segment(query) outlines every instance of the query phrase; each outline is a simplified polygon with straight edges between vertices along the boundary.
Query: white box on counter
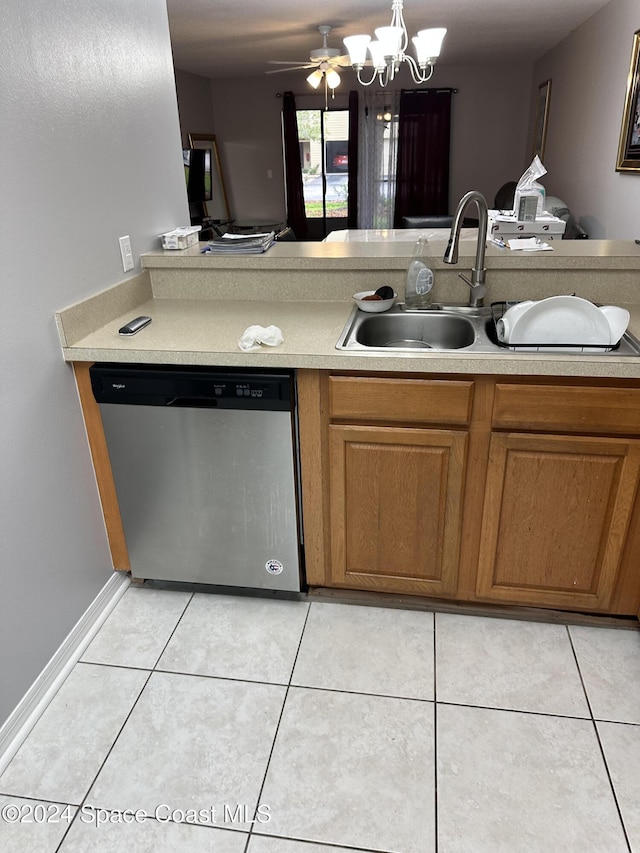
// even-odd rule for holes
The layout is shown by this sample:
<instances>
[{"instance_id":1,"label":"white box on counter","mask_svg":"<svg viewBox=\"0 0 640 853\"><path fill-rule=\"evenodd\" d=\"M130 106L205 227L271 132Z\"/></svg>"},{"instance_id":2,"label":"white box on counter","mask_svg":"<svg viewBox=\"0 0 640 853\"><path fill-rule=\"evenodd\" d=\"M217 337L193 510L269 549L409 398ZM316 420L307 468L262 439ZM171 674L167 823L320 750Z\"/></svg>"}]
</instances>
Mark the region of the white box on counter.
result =
<instances>
[{"instance_id":1,"label":"white box on counter","mask_svg":"<svg viewBox=\"0 0 640 853\"><path fill-rule=\"evenodd\" d=\"M201 230L201 226L186 226L180 227L161 235L162 244L162 248L166 250L179 250L188 248L197 244L199 240L199 233Z\"/></svg>"},{"instance_id":2,"label":"white box on counter","mask_svg":"<svg viewBox=\"0 0 640 853\"><path fill-rule=\"evenodd\" d=\"M506 239L510 237L543 237L547 239L562 238L566 225L565 221L550 214L544 213L532 221L519 221L515 215L508 215L495 210L489 210L489 224L491 236L502 237Z\"/></svg>"}]
</instances>

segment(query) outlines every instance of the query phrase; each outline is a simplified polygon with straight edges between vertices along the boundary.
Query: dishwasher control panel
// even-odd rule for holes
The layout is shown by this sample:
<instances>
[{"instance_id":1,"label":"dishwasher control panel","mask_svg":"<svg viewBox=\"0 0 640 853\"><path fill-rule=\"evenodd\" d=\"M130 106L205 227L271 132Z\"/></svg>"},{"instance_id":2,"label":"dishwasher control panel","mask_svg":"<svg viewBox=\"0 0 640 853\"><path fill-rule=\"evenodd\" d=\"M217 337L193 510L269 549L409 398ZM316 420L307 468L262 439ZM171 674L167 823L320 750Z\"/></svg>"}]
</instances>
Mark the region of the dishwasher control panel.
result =
<instances>
[{"instance_id":1,"label":"dishwasher control panel","mask_svg":"<svg viewBox=\"0 0 640 853\"><path fill-rule=\"evenodd\" d=\"M129 405L137 405L242 409L258 409L278 411L291 410L293 403L293 371L271 372L222 371L210 368L142 365L96 364L90 368L92 388L96 402Z\"/></svg>"},{"instance_id":2,"label":"dishwasher control panel","mask_svg":"<svg viewBox=\"0 0 640 853\"><path fill-rule=\"evenodd\" d=\"M239 381L222 383L214 385L214 392L216 396L231 396L235 398L271 399L278 396L279 388L269 383L250 381L245 382Z\"/></svg>"}]
</instances>

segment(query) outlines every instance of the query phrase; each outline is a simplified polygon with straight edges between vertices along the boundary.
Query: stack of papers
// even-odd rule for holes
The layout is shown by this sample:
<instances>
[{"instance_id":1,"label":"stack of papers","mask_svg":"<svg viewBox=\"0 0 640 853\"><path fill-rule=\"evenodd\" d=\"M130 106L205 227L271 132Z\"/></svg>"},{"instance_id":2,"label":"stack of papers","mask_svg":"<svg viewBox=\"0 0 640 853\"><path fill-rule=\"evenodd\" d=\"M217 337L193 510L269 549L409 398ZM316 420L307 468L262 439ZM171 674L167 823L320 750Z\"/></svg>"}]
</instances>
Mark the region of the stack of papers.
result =
<instances>
[{"instance_id":1,"label":"stack of papers","mask_svg":"<svg viewBox=\"0 0 640 853\"><path fill-rule=\"evenodd\" d=\"M226 254L258 254L267 251L275 241L275 231L265 233L245 235L237 234L225 234L218 239L209 241L203 252Z\"/></svg>"}]
</instances>

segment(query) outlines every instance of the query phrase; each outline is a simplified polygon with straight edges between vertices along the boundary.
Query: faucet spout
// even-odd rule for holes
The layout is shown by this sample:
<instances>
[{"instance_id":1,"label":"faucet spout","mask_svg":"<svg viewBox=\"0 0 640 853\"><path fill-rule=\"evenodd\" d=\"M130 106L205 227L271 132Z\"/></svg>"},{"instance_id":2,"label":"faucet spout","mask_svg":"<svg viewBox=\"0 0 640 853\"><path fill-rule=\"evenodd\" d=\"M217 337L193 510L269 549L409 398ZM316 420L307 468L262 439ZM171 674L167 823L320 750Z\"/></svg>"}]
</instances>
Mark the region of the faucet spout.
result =
<instances>
[{"instance_id":1,"label":"faucet spout","mask_svg":"<svg viewBox=\"0 0 640 853\"><path fill-rule=\"evenodd\" d=\"M479 191L470 191L463 196L459 203L455 214L447 247L442 261L448 264L454 264L458 262L460 232L465 211L471 203L475 203L477 208L479 221L475 265L472 269L470 279L461 273L460 277L468 284L471 290L469 302L469 307L482 307L484 298L486 292L485 281L486 272L485 267L485 254L488 225L488 206L485 198Z\"/></svg>"}]
</instances>

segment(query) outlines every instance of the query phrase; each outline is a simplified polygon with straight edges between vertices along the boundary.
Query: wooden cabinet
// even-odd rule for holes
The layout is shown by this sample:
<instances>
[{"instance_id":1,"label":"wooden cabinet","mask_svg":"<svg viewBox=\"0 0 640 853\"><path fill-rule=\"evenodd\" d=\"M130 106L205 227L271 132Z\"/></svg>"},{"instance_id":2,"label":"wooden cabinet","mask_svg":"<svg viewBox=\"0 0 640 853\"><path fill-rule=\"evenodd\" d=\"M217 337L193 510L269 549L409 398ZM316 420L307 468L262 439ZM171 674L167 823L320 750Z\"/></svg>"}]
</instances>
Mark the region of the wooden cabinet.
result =
<instances>
[{"instance_id":1,"label":"wooden cabinet","mask_svg":"<svg viewBox=\"0 0 640 853\"><path fill-rule=\"evenodd\" d=\"M455 592L461 532L461 511L467 440L467 433L442 430L331 425L329 430L330 458L329 472L330 482L331 572L333 581L341 586L389 591L407 591L438 596Z\"/></svg>"},{"instance_id":2,"label":"wooden cabinet","mask_svg":"<svg viewBox=\"0 0 640 853\"><path fill-rule=\"evenodd\" d=\"M633 507L640 466L640 442L594 437L500 433L492 436L485 496L476 593L481 597L506 603L579 610L607 610L611 602Z\"/></svg>"},{"instance_id":3,"label":"wooden cabinet","mask_svg":"<svg viewBox=\"0 0 640 853\"><path fill-rule=\"evenodd\" d=\"M550 608L634 616L640 607L640 392L636 382L464 376L330 374L320 371L300 371L301 442L307 572L310 585L413 594L468 602Z\"/></svg>"},{"instance_id":4,"label":"wooden cabinet","mask_svg":"<svg viewBox=\"0 0 640 853\"><path fill-rule=\"evenodd\" d=\"M477 573L476 594L480 598L498 602L576 610L612 612L631 604L623 600L633 588L633 578L627 576L624 589L616 590L626 573L625 564L630 555L626 546L633 517L640 471L640 441L632 436L640 435L640 390L632 387L587 386L580 383L496 382L491 424L492 432L486 482Z\"/></svg>"},{"instance_id":5,"label":"wooden cabinet","mask_svg":"<svg viewBox=\"0 0 640 853\"><path fill-rule=\"evenodd\" d=\"M315 419L302 415L301 428L321 429L322 439L301 445L306 542L313 542L312 552L306 547L308 581L317 585L451 597L456 593L461 543L463 507L469 439L468 430L472 414L475 382L470 380L322 374L318 379L319 414ZM299 385L302 405L313 382L305 370ZM322 492L317 478L309 472L322 470Z\"/></svg>"}]
</instances>

